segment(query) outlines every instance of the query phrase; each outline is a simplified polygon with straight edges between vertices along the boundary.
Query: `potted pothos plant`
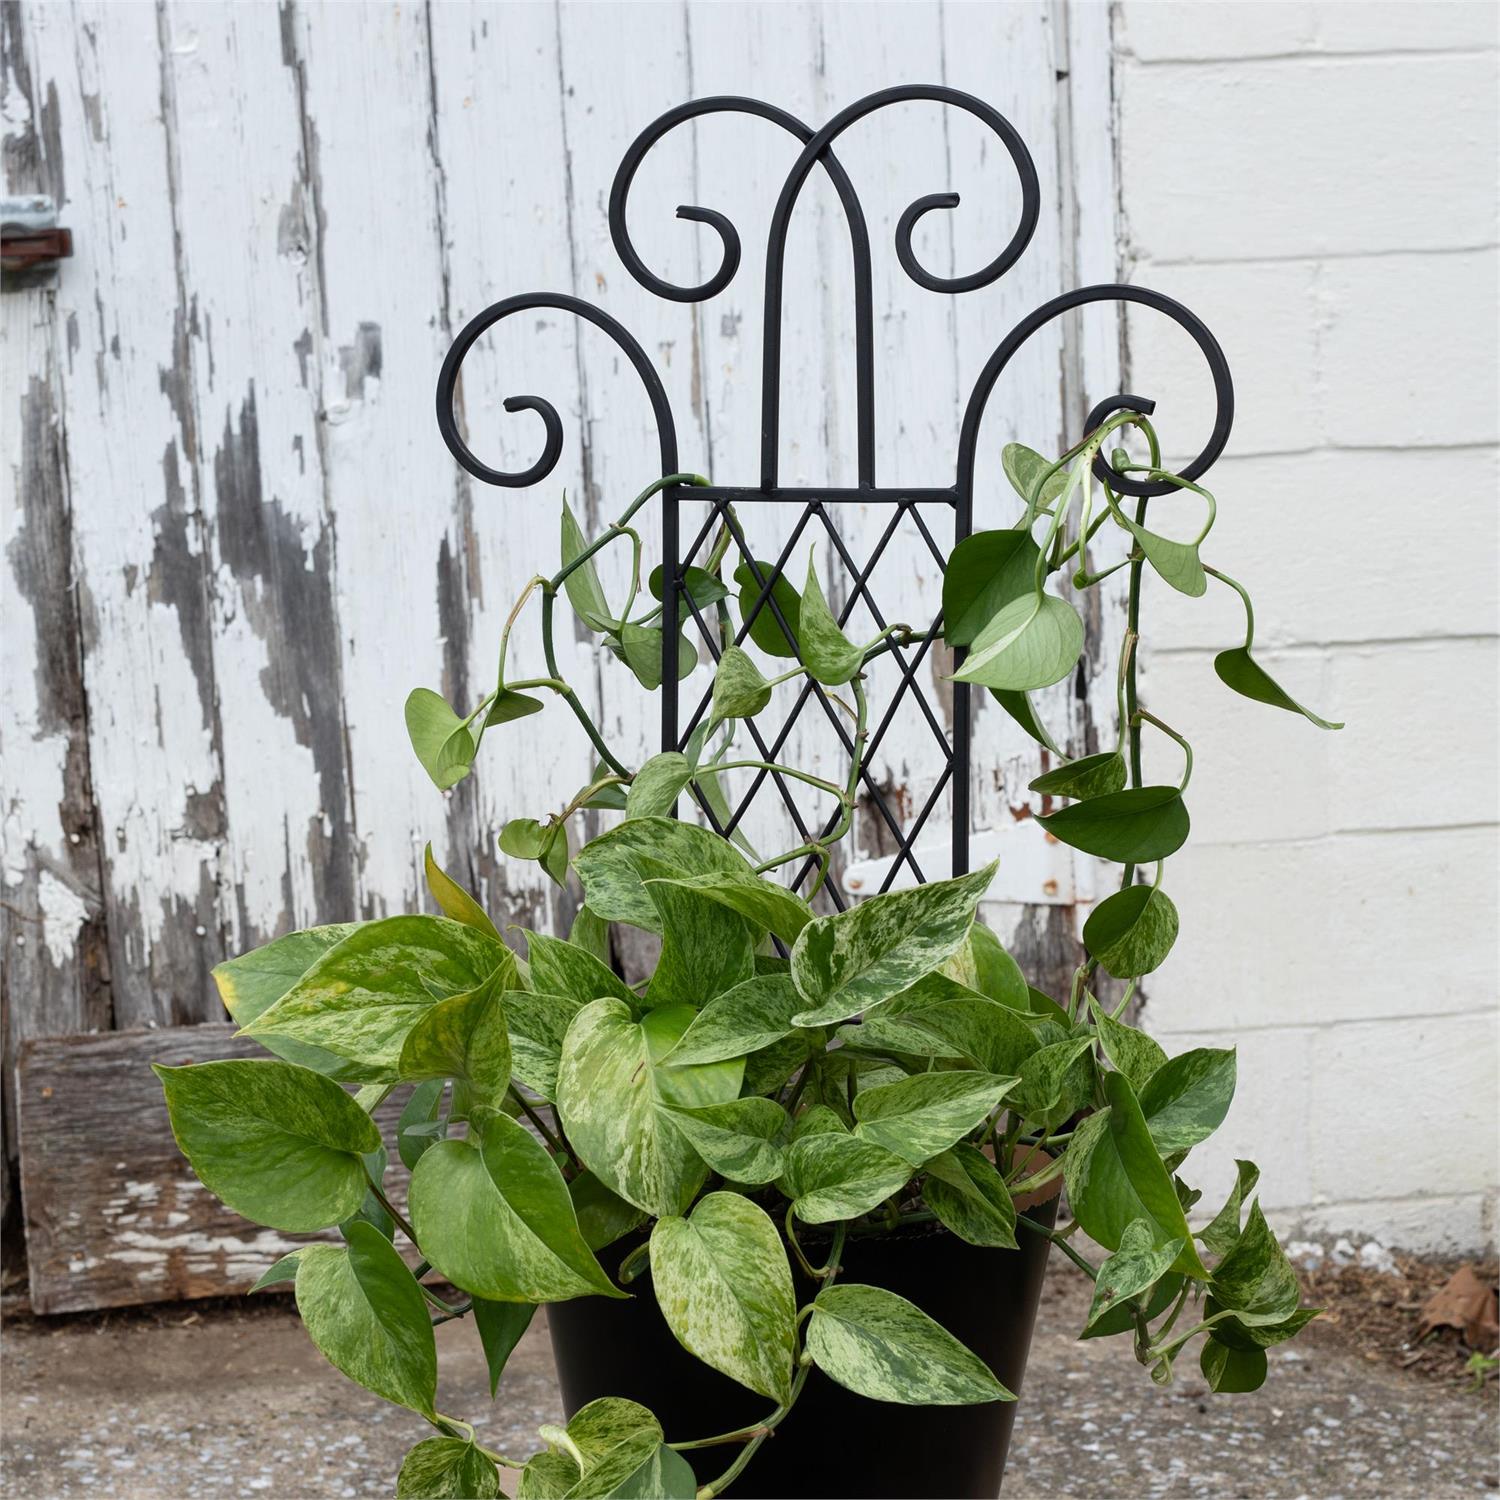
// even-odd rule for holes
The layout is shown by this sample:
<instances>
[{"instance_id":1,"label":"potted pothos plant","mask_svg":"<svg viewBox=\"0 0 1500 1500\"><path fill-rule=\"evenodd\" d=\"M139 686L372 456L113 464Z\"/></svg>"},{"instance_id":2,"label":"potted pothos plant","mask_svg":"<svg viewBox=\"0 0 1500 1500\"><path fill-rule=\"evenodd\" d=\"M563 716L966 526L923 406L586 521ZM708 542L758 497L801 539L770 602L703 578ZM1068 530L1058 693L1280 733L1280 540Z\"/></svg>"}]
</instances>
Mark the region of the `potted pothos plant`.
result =
<instances>
[{"instance_id":1,"label":"potted pothos plant","mask_svg":"<svg viewBox=\"0 0 1500 1500\"><path fill-rule=\"evenodd\" d=\"M695 649L663 641L660 606L642 597L635 515L669 475L590 541L563 504L561 569L530 582L503 630L496 689L462 716L430 690L413 691L405 712L415 754L443 790L470 774L483 740L559 698L597 750L599 772L547 818L515 817L499 844L585 897L568 938L528 931L513 948L490 913L426 854L426 877L441 915L409 914L288 934L215 970L228 1012L273 1058L158 1068L177 1141L203 1183L237 1213L282 1232L339 1232L292 1251L255 1284L291 1283L310 1338L341 1372L430 1425L395 1478L398 1496L496 1496L506 1467L520 1497L995 1494L1048 1249L1054 1246L1095 1283L1082 1338L1121 1334L1158 1384L1190 1344L1213 1391L1253 1391L1266 1376L1266 1352L1314 1317L1253 1195L1258 1171L1246 1161L1226 1202L1200 1217L1183 1161L1224 1120L1235 1085L1235 1052L1203 1047L1172 1057L1126 1019L1137 983L1165 960L1179 929L1163 869L1187 838L1191 745L1139 702L1141 598L1147 571L1189 596L1218 581L1245 600L1246 638L1216 658L1217 675L1238 694L1309 717L1255 661L1249 595L1199 556L1215 503L1194 484L1204 517L1193 541L1170 540L1093 475L1094 460L1127 424L1146 436L1148 463L1111 448L1113 467L1170 481L1145 418L1119 412L1054 463L1012 444L1004 464L1021 500L1015 525L962 540L946 568L942 612L960 680L984 686L1059 762L1032 782L1056 839L1124 868L1082 928L1085 953L1066 995L1040 994L976 913L994 866L820 915L777 874L811 859L814 892L851 821L867 737L866 667L904 628L858 643L841 630L811 563L802 590L747 556L730 568L730 532L681 586L718 633L711 713L685 749L624 765L558 667L551 630L559 597L648 690L667 660L691 671ZM850 716L853 753L845 782L777 765L829 800L828 834L767 858L681 814L697 805L725 826L724 775L770 766L733 754L736 724L764 710L779 682L817 681ZM530 1454L492 1451L439 1397L434 1324L470 1318L489 1364L492 1394L536 1307L548 1305L565 1406ZM1048 737L1027 695L1073 672L1085 642L1081 615L1048 581L1092 588L1117 567L1129 570L1115 746L1068 761ZM660 936L660 956L646 980L628 984L610 961L617 925ZM529 677L511 668L511 629L533 595L540 600L545 667ZM629 597L614 609L593 560L616 543L633 548ZM1090 543L1105 525L1124 532L1124 560L1093 573ZM586 808L624 815L574 852L577 815ZM371 1116L394 1090L405 1100L391 1141ZM1181 774L1146 779L1148 731ZM404 1206L386 1185L392 1148L411 1172Z\"/></svg>"}]
</instances>

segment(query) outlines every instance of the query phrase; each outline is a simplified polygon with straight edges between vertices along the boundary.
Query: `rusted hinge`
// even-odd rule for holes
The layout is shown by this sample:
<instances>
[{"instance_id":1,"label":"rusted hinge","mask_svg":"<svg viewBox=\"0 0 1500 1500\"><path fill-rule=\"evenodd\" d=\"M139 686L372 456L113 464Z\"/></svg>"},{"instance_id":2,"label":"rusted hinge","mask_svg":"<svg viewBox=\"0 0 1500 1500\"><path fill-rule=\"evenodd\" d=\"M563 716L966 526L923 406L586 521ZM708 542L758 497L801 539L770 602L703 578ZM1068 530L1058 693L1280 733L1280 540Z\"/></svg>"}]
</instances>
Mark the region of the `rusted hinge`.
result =
<instances>
[{"instance_id":1,"label":"rusted hinge","mask_svg":"<svg viewBox=\"0 0 1500 1500\"><path fill-rule=\"evenodd\" d=\"M0 271L7 273L26 273L52 267L58 260L73 255L71 230L58 227L56 206L51 198L39 196L0 199Z\"/></svg>"}]
</instances>

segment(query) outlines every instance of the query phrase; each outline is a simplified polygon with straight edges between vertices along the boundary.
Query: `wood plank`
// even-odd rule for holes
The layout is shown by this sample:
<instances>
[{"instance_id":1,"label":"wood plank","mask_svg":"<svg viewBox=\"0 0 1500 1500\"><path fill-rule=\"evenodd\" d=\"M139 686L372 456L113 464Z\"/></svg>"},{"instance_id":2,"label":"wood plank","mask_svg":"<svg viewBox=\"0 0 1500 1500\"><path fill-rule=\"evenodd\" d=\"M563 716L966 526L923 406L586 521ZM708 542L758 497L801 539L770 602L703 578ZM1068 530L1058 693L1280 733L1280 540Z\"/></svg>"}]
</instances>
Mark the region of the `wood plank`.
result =
<instances>
[{"instance_id":1,"label":"wood plank","mask_svg":"<svg viewBox=\"0 0 1500 1500\"><path fill-rule=\"evenodd\" d=\"M14 1110L10 1085L20 1037L103 1027L109 1025L108 959L101 902L101 869L89 758L82 630L74 579L73 515L58 365L56 271L23 284L10 277L0 304L0 355L7 373L5 413L0 423L0 470L9 478L0 495L0 551L6 559L6 585L0 588L0 638L4 641L5 669L0 675L0 762L3 766L3 857L0 861L0 1132L0 1218L13 1192ZM7 97L3 151L7 193L62 197L64 184L55 108L37 86L33 52L19 8L7 5L0 20Z\"/></svg>"},{"instance_id":2,"label":"wood plank","mask_svg":"<svg viewBox=\"0 0 1500 1500\"><path fill-rule=\"evenodd\" d=\"M290 1235L252 1224L224 1207L197 1179L175 1145L153 1062L177 1065L229 1058L264 1057L265 1052L249 1040L235 1040L230 1024L213 1024L27 1040L21 1046L17 1080L20 1156L32 1309L43 1314L242 1293L273 1261L299 1244L335 1235ZM393 1151L387 1189L397 1206L404 1206L407 1174ZM375 1115L389 1146L401 1105L397 1093Z\"/></svg>"}]
</instances>

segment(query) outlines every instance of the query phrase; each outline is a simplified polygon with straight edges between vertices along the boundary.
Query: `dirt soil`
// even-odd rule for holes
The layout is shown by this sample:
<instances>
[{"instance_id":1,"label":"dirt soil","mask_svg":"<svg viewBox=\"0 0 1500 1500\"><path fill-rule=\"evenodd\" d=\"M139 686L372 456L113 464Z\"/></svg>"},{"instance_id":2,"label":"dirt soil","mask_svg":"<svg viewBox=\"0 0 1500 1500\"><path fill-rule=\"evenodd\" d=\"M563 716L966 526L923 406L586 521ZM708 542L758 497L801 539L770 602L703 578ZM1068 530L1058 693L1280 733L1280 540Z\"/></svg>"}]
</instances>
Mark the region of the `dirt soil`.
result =
<instances>
[{"instance_id":1,"label":"dirt soil","mask_svg":"<svg viewBox=\"0 0 1500 1500\"><path fill-rule=\"evenodd\" d=\"M1144 1500L1148 1497L1307 1497L1311 1500L1437 1500L1500 1493L1495 1386L1472 1395L1451 1379L1429 1379L1349 1337L1368 1337L1369 1326L1341 1313L1272 1353L1268 1385L1251 1396L1213 1397L1188 1359L1171 1388L1156 1389L1120 1340L1075 1342L1088 1303L1087 1282L1066 1264L1054 1263L1044 1298L1005 1484L1006 1500ZM3 1491L8 1500L189 1500L226 1494L284 1500L390 1496L403 1451L428 1433L424 1423L356 1388L322 1362L284 1298L255 1304L193 1304L91 1318L8 1321L3 1342ZM550 1350L540 1317L512 1359L497 1402L491 1404L479 1342L465 1321L440 1327L441 1409L472 1418L485 1444L522 1457L534 1450L536 1426L559 1415ZM753 1468L734 1493L753 1496Z\"/></svg>"}]
</instances>

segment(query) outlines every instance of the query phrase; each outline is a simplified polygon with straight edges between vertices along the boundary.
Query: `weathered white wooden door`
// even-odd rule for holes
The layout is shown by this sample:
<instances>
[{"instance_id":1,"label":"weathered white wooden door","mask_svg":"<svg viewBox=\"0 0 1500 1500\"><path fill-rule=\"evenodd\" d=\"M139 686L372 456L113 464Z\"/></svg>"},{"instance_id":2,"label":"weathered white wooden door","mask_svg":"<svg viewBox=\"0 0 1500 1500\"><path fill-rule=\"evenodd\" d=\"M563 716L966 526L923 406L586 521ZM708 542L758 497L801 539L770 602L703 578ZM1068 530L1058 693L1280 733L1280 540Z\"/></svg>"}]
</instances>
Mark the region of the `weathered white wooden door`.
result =
<instances>
[{"instance_id":1,"label":"weathered white wooden door","mask_svg":"<svg viewBox=\"0 0 1500 1500\"><path fill-rule=\"evenodd\" d=\"M903 105L861 123L838 150L866 205L876 257L879 460L883 483L951 484L960 412L983 359L1018 318L1061 289L1116 276L1108 7L1090 0L1003 4L177 3L12 3L4 8L5 191L54 196L76 249L53 276L3 297L5 392L3 906L7 1074L20 1036L219 1018L207 970L222 957L291 927L419 906L425 840L508 921L555 921L562 898L494 849L501 820L556 803L588 776L587 748L558 718L442 800L406 749L400 704L418 683L464 701L490 677L499 624L525 578L553 561L560 487L597 521L655 476L654 434L640 393L606 342L548 315L477 350L465 372L464 402L475 446L514 468L535 458L535 419L501 412L507 393L544 393L564 414L569 439L555 476L538 492L487 490L457 471L433 426L433 379L455 329L492 299L522 289L574 291L631 326L660 368L678 416L684 463L728 484L755 480L763 230L796 144L762 121L720 117L677 132L647 160L632 196L632 233L652 268L679 284L702 281L718 252L710 232L672 218L680 201L717 207L740 226L748 253L734 284L704 304L660 303L625 275L609 242L604 205L619 154L642 126L674 102L711 92L761 95L815 125L872 88L939 81L982 95L1028 140L1042 180L1043 219L1028 254L997 285L958 299L928 294L901 273L891 243L896 217L918 195L954 188L963 206L921 221L918 254L949 275L985 263L1012 234L1020 196L1009 159L975 119L928 104ZM854 432L847 240L834 195L811 182L791 236L784 340L783 471L788 482L849 482ZM1010 438L1054 446L1117 381L1118 330L1107 307L1038 334L995 392L983 442L976 526L1011 518L998 453ZM1034 750L993 707L975 724L975 827L1001 828L1026 809ZM604 684L587 641L567 642L574 677L592 681L627 760L655 749L653 706ZM1037 887L1019 941L1036 949L1066 932L1069 894ZM1047 709L1080 745L1091 731L1090 684L1055 688ZM897 735L876 771L893 788L929 784L933 769ZM913 552L904 589L932 588L936 570Z\"/></svg>"}]
</instances>

